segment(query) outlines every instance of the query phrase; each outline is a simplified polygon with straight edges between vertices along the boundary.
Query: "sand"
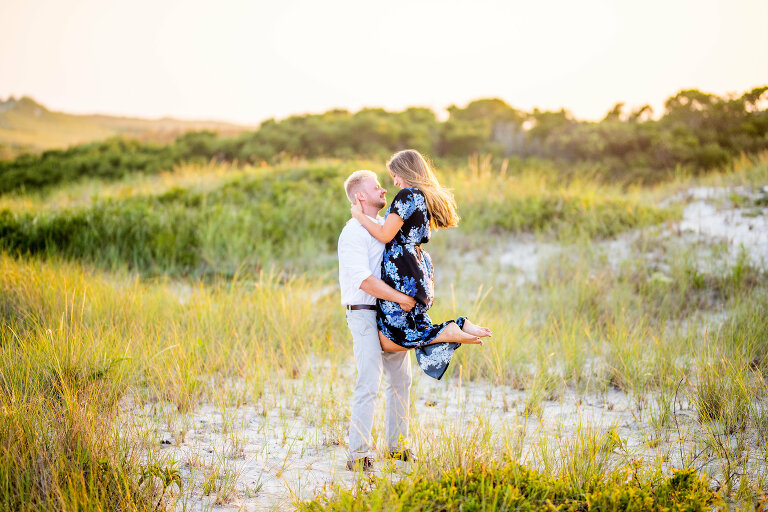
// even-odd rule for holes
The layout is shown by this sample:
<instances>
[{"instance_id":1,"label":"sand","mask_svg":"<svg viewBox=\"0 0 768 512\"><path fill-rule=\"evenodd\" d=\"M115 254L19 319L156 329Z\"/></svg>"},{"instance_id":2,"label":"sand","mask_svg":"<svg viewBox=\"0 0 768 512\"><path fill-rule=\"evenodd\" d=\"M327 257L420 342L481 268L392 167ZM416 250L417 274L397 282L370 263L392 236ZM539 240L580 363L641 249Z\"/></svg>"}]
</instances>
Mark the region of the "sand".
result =
<instances>
[{"instance_id":1,"label":"sand","mask_svg":"<svg viewBox=\"0 0 768 512\"><path fill-rule=\"evenodd\" d=\"M314 406L326 389L316 389L323 384L286 380L256 400L248 400L247 383L234 380L219 383L221 396L243 396L238 406L224 398L218 403L205 403L182 415L171 403L153 403L139 408L131 398L124 400L121 431L147 454L159 455L176 464L182 474L183 490L170 489L167 500L176 510L291 510L295 502L331 492L335 484L349 489L361 475L346 471L346 433L354 363L350 356L348 368L342 369L331 405ZM566 390L542 400L540 409L525 410L532 393L485 382L463 382L459 376L436 382L414 368L412 431L410 446L419 457L428 457L447 446L473 446L473 440L484 439L485 448L513 454L523 462L539 468L547 463L541 446L549 446L558 460L567 460L574 442L589 432L605 433L607 459L618 462L642 457L647 461L657 460L665 469L692 463L718 479L720 468L718 461L696 456L703 431L695 410L681 396L673 401L675 427L660 429L653 424L661 406L653 397L634 397L616 390L597 392ZM728 264L743 258L764 269L768 261L767 207L740 206L730 199L764 197L768 190L701 188L692 188L670 199L684 204L682 221L655 228L652 236L675 239L682 245L698 244L709 251L717 247ZM519 283L536 281L541 263L569 248L520 236L497 241L497 245L455 256L468 273L504 271ZM627 257L639 236L649 236L645 229L596 244L615 266ZM380 452L373 475L406 478L414 465L382 459ZM379 396L375 434L381 447L383 398ZM766 466L756 457L754 471L766 474ZM749 449L758 450L758 439L751 438ZM711 253L703 251L702 262L711 260Z\"/></svg>"}]
</instances>

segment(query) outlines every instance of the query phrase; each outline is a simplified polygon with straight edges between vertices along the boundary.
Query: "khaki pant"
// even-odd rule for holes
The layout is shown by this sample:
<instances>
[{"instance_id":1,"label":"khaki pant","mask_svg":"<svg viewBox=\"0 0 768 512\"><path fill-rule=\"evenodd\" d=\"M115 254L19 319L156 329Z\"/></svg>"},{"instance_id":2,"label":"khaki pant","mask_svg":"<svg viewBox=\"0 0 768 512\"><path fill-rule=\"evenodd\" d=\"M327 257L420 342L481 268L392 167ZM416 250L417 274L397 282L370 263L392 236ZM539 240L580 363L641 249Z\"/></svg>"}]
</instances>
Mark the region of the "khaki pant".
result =
<instances>
[{"instance_id":1,"label":"khaki pant","mask_svg":"<svg viewBox=\"0 0 768 512\"><path fill-rule=\"evenodd\" d=\"M375 447L371 435L376 397L379 389L382 373L387 375L385 391L386 413L385 433L389 451L394 451L403 448L408 436L409 393L412 379L409 351L393 353L382 352L379 341L376 320L376 310L346 310L347 325L352 333L354 356L357 368L357 377L352 404L349 437L349 460L355 460L367 456L371 458Z\"/></svg>"}]
</instances>

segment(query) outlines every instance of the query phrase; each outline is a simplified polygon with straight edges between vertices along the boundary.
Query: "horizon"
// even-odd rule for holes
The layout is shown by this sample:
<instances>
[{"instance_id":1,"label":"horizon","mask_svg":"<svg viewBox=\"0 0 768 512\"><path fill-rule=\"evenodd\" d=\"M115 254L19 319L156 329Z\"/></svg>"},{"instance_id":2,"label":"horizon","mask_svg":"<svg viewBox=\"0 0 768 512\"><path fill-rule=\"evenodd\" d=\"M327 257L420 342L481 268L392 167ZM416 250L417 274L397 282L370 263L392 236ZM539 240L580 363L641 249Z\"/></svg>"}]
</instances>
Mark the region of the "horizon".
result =
<instances>
[{"instance_id":1,"label":"horizon","mask_svg":"<svg viewBox=\"0 0 768 512\"><path fill-rule=\"evenodd\" d=\"M768 44L768 33L760 25L768 16L768 3L759 0L680 2L670 5L658 0L639 6L592 0L574 6L564 0L549 0L536 6L484 0L467 9L459 2L364 4L341 0L319 6L306 0L285 3L231 0L215 6L177 0L158 5L148 0L102 4L94 0L81 0L66 6L51 0L13 1L0 21L0 65L7 77L0 86L0 97L30 97L50 110L74 114L222 122L256 127L266 119L321 113L337 108L355 112L367 107L398 111L411 107L427 107L443 120L450 105L464 106L476 99L497 98L522 111L566 109L578 120L597 121L622 101L628 111L649 103L656 118L663 113L663 101L684 89L696 89L722 97L745 92L768 83L768 60L762 55ZM401 36L403 25L418 28Z\"/></svg>"}]
</instances>

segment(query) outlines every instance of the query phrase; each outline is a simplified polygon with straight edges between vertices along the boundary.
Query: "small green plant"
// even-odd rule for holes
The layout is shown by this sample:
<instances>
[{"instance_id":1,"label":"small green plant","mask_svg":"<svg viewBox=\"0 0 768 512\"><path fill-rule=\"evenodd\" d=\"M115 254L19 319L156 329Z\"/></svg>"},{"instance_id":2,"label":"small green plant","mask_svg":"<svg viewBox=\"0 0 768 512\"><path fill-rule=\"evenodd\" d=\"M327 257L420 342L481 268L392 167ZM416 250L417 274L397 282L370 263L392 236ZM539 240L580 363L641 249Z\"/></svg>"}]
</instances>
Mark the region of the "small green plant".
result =
<instances>
[{"instance_id":1,"label":"small green plant","mask_svg":"<svg viewBox=\"0 0 768 512\"><path fill-rule=\"evenodd\" d=\"M748 414L748 409L750 401L745 381L746 375L725 361L719 361L711 364L703 363L699 368L695 392L695 401L700 422L716 421L721 425L724 434L728 435L745 430Z\"/></svg>"},{"instance_id":2,"label":"small green plant","mask_svg":"<svg viewBox=\"0 0 768 512\"><path fill-rule=\"evenodd\" d=\"M167 490L172 486L176 486L181 493L182 488L182 483L181 474L177 466L175 461L171 461L170 464L161 465L160 463L152 463L140 468L138 483L139 486L146 484L153 485L155 481L158 481L161 488L161 493L155 508L156 511L160 506Z\"/></svg>"},{"instance_id":3,"label":"small green plant","mask_svg":"<svg viewBox=\"0 0 768 512\"><path fill-rule=\"evenodd\" d=\"M554 376L550 374L545 370L540 370L533 376L527 389L523 413L526 416L535 416L540 422L543 416L543 402L546 400L551 400L555 397L554 391L558 381Z\"/></svg>"},{"instance_id":4,"label":"small green plant","mask_svg":"<svg viewBox=\"0 0 768 512\"><path fill-rule=\"evenodd\" d=\"M216 465L204 480L202 487L203 495L208 496L213 495L215 504L220 505L229 501L235 491L235 487L239 473L232 467Z\"/></svg>"}]
</instances>

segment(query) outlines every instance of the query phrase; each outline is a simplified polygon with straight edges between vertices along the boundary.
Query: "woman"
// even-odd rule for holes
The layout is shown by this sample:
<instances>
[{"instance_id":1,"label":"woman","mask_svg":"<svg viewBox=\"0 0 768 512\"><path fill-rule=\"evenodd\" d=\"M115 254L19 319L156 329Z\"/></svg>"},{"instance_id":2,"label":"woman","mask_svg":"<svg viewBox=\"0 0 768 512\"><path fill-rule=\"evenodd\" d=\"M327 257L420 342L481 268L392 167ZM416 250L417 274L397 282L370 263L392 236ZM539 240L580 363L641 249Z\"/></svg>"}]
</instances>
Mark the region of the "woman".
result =
<instances>
[{"instance_id":1,"label":"woman","mask_svg":"<svg viewBox=\"0 0 768 512\"><path fill-rule=\"evenodd\" d=\"M385 244L381 276L382 280L394 288L416 299L416 306L407 313L395 302L379 300L377 319L382 350L390 352L415 348L418 363L427 374L437 379L442 377L453 353L462 343L482 344L480 338L492 335L490 330L473 324L464 317L434 325L427 313L433 302L433 268L430 255L420 247L430 239L430 224L437 229L455 226L459 219L454 198L450 191L441 186L423 156L415 150L405 150L394 155L386 165L396 187L402 188L388 208L384 225L379 225L363 214L359 202L352 206L351 213L368 231L373 237Z\"/></svg>"}]
</instances>

